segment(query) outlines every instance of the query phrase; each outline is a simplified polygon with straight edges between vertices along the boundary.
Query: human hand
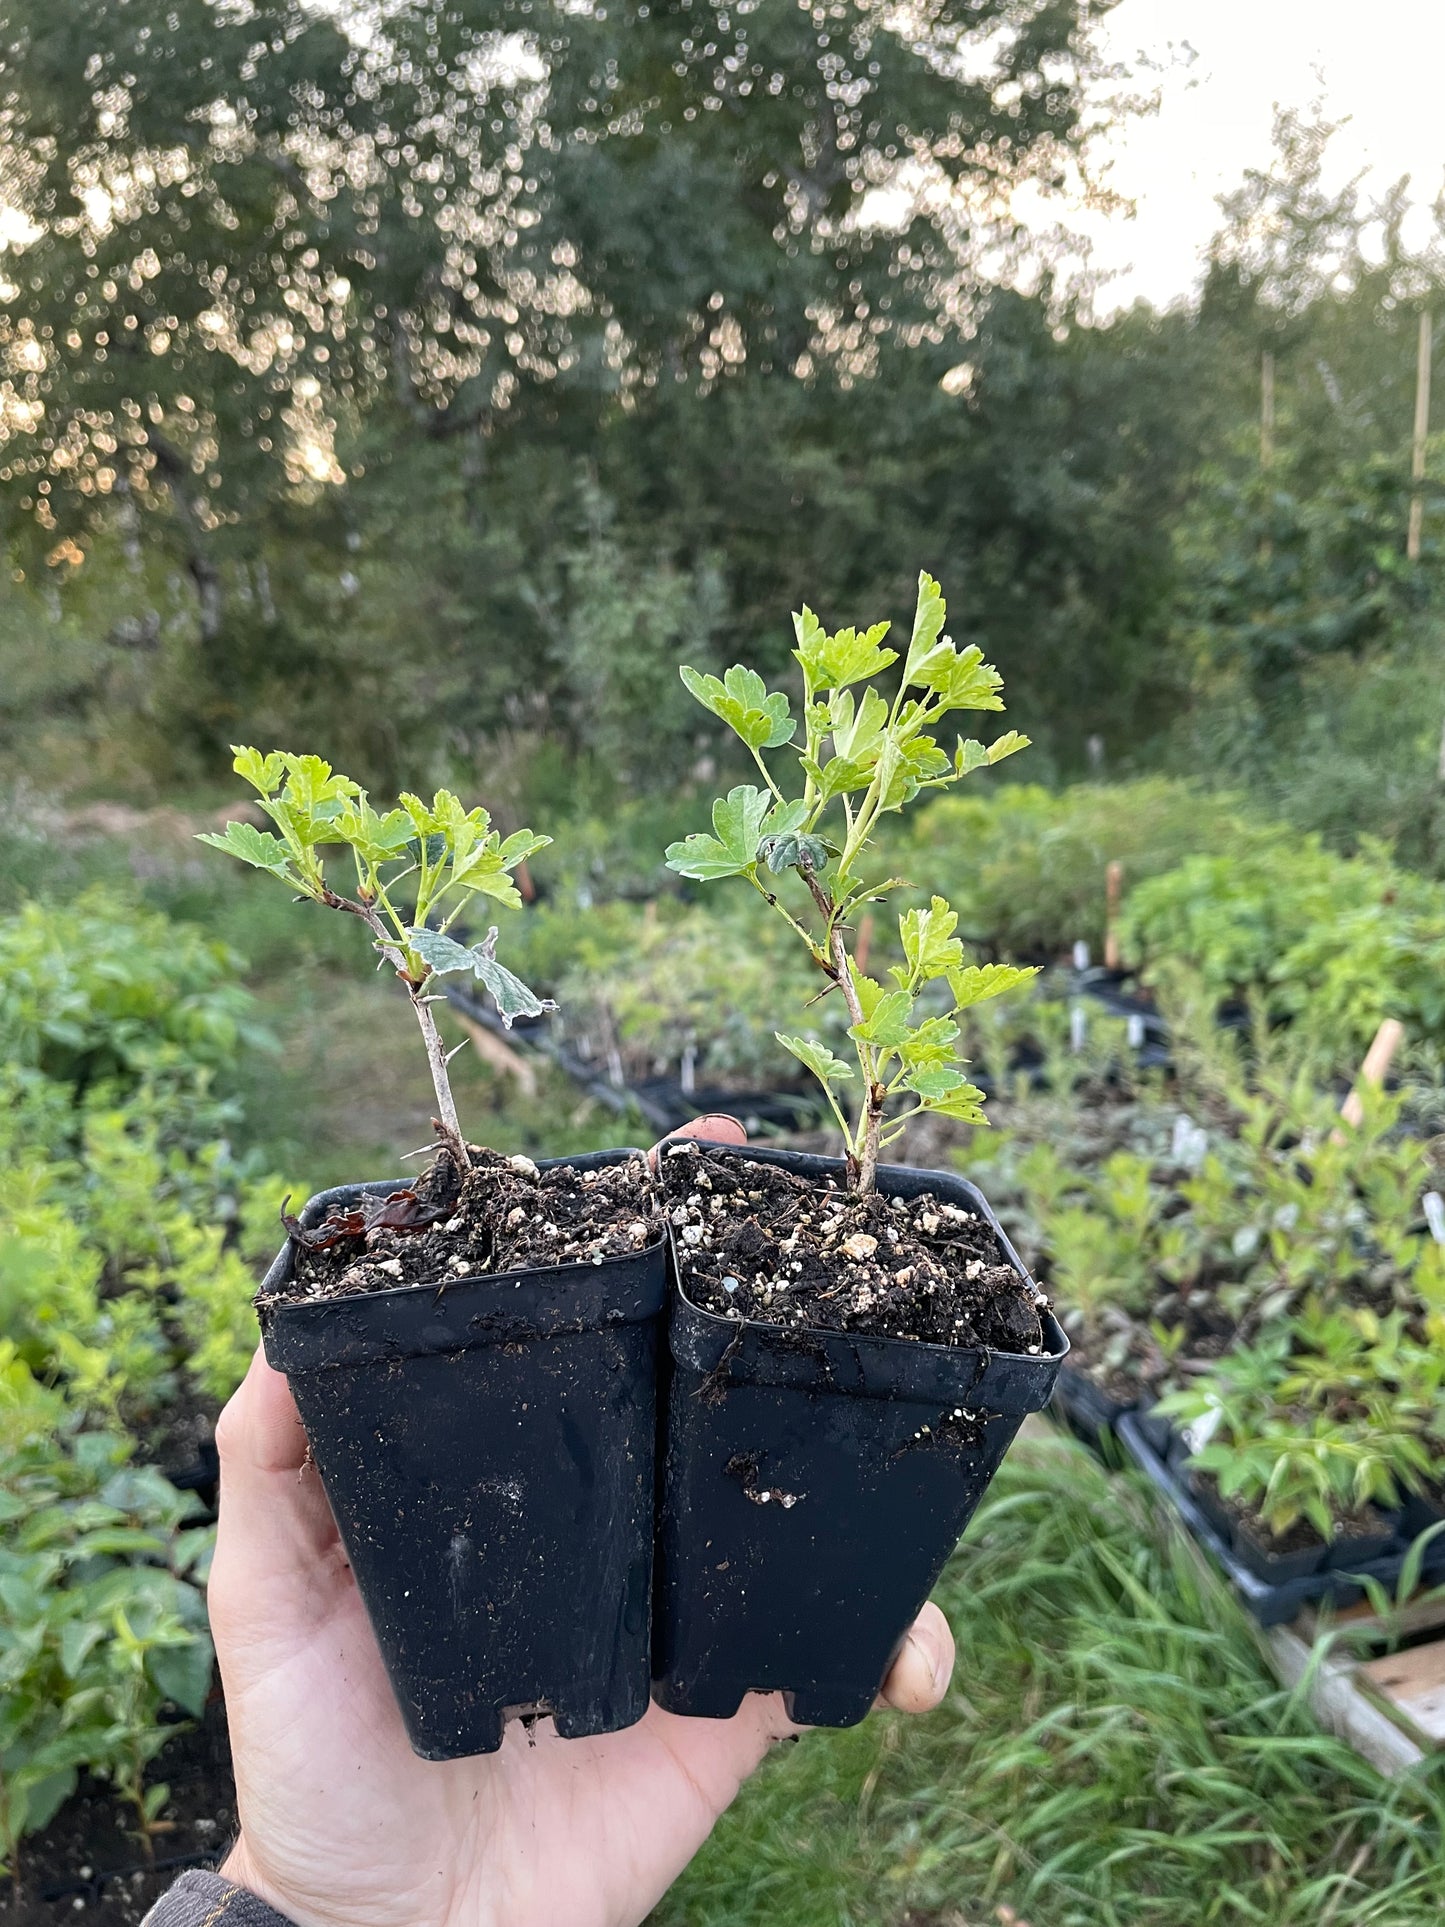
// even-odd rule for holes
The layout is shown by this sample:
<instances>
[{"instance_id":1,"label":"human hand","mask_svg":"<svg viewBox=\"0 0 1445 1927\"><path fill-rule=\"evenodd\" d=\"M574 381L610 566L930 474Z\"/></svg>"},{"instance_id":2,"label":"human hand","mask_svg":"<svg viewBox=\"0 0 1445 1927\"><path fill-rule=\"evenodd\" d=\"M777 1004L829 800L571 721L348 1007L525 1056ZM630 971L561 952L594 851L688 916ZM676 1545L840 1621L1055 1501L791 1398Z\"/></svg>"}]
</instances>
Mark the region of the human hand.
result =
<instances>
[{"instance_id":1,"label":"human hand","mask_svg":"<svg viewBox=\"0 0 1445 1927\"><path fill-rule=\"evenodd\" d=\"M716 1821L774 1742L797 1734L777 1695L755 1696L729 1721L688 1719L651 1707L639 1725L601 1738L561 1740L546 1720L527 1730L513 1722L496 1754L436 1764L413 1754L287 1385L257 1351L246 1379L223 1413L217 1433L221 1462L220 1525L209 1590L211 1620L225 1693L242 1831L221 1872L303 1927L631 1927L642 1920L702 1845ZM930 1603L915 1623L883 1688L882 1701L905 1712L925 1712L941 1701L952 1673L953 1643L943 1614ZM731 1119L703 1118L687 1134L741 1141L743 1132Z\"/></svg>"}]
</instances>

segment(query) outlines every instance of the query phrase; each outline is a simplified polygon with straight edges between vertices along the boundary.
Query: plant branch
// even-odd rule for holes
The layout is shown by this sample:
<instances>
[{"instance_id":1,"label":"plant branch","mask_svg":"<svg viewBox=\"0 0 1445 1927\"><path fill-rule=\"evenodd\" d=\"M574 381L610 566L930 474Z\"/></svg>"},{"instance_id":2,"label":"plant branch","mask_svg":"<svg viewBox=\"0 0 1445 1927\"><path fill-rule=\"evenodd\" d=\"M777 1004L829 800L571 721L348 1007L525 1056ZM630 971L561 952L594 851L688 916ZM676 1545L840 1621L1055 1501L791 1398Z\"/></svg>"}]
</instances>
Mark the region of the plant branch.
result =
<instances>
[{"instance_id":1,"label":"plant branch","mask_svg":"<svg viewBox=\"0 0 1445 1927\"><path fill-rule=\"evenodd\" d=\"M857 1130L850 1145L849 1162L858 1194L867 1195L875 1189L880 1132L886 1091L877 1079L873 1052L857 1037L854 1041L865 1084ZM842 923L837 908L814 873L805 865L799 869L825 921L829 963L825 966L843 994L854 1028L861 1027L866 1021L849 962Z\"/></svg>"},{"instance_id":2,"label":"plant branch","mask_svg":"<svg viewBox=\"0 0 1445 1927\"><path fill-rule=\"evenodd\" d=\"M429 1000L419 995L427 979L414 980L407 957L370 904L352 902L327 888L324 899L329 906L358 916L372 933L379 951L393 967L406 988L421 1029L438 1106L441 1134L462 1171L470 1168L470 1161L458 1117L447 1069L447 1054L429 1006Z\"/></svg>"},{"instance_id":3,"label":"plant branch","mask_svg":"<svg viewBox=\"0 0 1445 1927\"><path fill-rule=\"evenodd\" d=\"M777 896L764 885L754 870L747 873L749 879L767 904L776 911L808 947L815 961L832 973L826 953L801 923L794 918Z\"/></svg>"},{"instance_id":4,"label":"plant branch","mask_svg":"<svg viewBox=\"0 0 1445 1927\"><path fill-rule=\"evenodd\" d=\"M442 1136L462 1170L470 1169L470 1161L460 1126L447 1070L448 1056L430 1009L430 999L420 995L418 989L408 984L408 992L422 1032L440 1113L439 1120Z\"/></svg>"},{"instance_id":5,"label":"plant branch","mask_svg":"<svg viewBox=\"0 0 1445 1927\"><path fill-rule=\"evenodd\" d=\"M751 752L759 770L776 801L780 804L786 804L786 798L768 769L759 750L754 747Z\"/></svg>"}]
</instances>

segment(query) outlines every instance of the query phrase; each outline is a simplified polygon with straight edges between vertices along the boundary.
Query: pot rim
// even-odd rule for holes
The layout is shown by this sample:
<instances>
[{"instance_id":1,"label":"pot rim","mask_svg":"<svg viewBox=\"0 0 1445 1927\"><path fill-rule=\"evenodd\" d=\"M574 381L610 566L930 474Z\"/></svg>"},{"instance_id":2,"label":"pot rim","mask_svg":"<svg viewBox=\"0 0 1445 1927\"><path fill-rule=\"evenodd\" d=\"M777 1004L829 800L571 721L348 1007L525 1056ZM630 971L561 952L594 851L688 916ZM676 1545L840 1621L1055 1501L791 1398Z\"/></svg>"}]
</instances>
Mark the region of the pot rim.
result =
<instances>
[{"instance_id":1,"label":"pot rim","mask_svg":"<svg viewBox=\"0 0 1445 1927\"><path fill-rule=\"evenodd\" d=\"M477 1345L557 1338L646 1320L660 1313L665 1295L665 1238L661 1233L642 1248L595 1261L581 1260L495 1272L480 1272L334 1297L280 1296L279 1287L291 1276L297 1246L290 1234L265 1275L254 1299L268 1356L275 1368L291 1373L405 1357L455 1353ZM333 1204L397 1189L395 1178L333 1186L309 1199L299 1215L303 1224L316 1221ZM599 1170L645 1157L640 1150L629 1147L536 1161L541 1169L562 1165ZM604 1303L607 1284L629 1271L639 1273L614 1304Z\"/></svg>"},{"instance_id":2,"label":"pot rim","mask_svg":"<svg viewBox=\"0 0 1445 1927\"><path fill-rule=\"evenodd\" d=\"M900 1195L915 1195L937 1187L926 1180L943 1180L948 1186L961 1186L995 1234L1006 1257L1029 1288L1040 1314L1043 1341L1037 1353L1018 1353L987 1346L955 1347L927 1340L809 1326L788 1326L757 1318L731 1319L697 1305L685 1292L673 1225L665 1213L665 1227L678 1305L698 1332L715 1339L727 1334L727 1351L735 1350L743 1333L765 1344L782 1339L794 1353L803 1345L851 1351L856 1356L907 1358L957 1370L964 1360L1007 1361L1030 1371L1049 1372L1051 1383L1071 1347L1047 1300L1027 1270L983 1193L961 1173L898 1165L880 1165L880 1179L903 1176L909 1188ZM806 1177L841 1174L847 1169L843 1159L705 1139L680 1140L675 1136L658 1146L661 1157L674 1142L689 1141L706 1150L755 1162L803 1169L796 1174Z\"/></svg>"}]
</instances>

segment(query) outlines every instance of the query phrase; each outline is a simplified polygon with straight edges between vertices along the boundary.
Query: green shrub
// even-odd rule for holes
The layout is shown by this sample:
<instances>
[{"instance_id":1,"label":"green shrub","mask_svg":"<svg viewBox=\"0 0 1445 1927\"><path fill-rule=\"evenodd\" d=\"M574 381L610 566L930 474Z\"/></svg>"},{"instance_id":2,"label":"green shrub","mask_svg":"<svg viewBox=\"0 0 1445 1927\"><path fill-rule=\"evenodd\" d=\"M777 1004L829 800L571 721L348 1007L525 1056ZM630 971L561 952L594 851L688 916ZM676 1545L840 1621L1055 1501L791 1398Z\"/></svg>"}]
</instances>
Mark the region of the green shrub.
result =
<instances>
[{"instance_id":1,"label":"green shrub","mask_svg":"<svg viewBox=\"0 0 1445 1927\"><path fill-rule=\"evenodd\" d=\"M1054 955L1083 938L1099 954L1104 937L1106 873L1110 860L1121 862L1127 891L1200 851L1245 848L1265 833L1241 819L1234 801L1177 781L1149 778L1114 786L1082 785L1055 794L1038 786L1013 785L985 793L943 797L924 809L904 835L884 841L890 858L905 876L926 874L957 908L967 937L1015 955Z\"/></svg>"},{"instance_id":2,"label":"green shrub","mask_svg":"<svg viewBox=\"0 0 1445 1927\"><path fill-rule=\"evenodd\" d=\"M0 1338L11 1340L32 1369L62 1378L75 1405L117 1422L148 1425L175 1393L183 1372L208 1399L222 1400L240 1380L257 1338L251 1302L258 1270L279 1238L276 1215L286 1185L237 1164L219 1139L193 1152L163 1145L153 1094L144 1086L126 1105L88 1104L80 1114L78 1153L61 1157L43 1143L16 1147L0 1174Z\"/></svg>"},{"instance_id":3,"label":"green shrub","mask_svg":"<svg viewBox=\"0 0 1445 1927\"><path fill-rule=\"evenodd\" d=\"M152 1469L129 1466L129 1443L111 1433L79 1430L79 1417L58 1394L39 1386L13 1349L0 1343L0 1769L0 1854L9 1873L19 1872L22 1836L45 1825L74 1788L81 1766L110 1779L133 1809L139 1830L148 1837L169 1795L165 1785L146 1785L146 1768L175 1729L159 1718L167 1701L198 1717L209 1693L212 1657L200 1580L209 1553L210 1531L185 1527L195 1504Z\"/></svg>"},{"instance_id":4,"label":"green shrub","mask_svg":"<svg viewBox=\"0 0 1445 1927\"><path fill-rule=\"evenodd\" d=\"M1215 998L1240 998L1257 991L1272 1019L1290 1019L1337 1054L1358 1057L1385 1015L1401 1017L1416 1038L1445 1039L1445 980L1438 965L1445 939L1445 888L1396 868L1377 844L1348 859L1325 848L1318 837L1275 831L1227 855L1197 855L1136 888L1126 902L1122 933L1126 954L1153 977L1170 961L1185 961Z\"/></svg>"},{"instance_id":5,"label":"green shrub","mask_svg":"<svg viewBox=\"0 0 1445 1927\"><path fill-rule=\"evenodd\" d=\"M250 997L238 981L241 965L237 955L198 930L128 902L113 891L97 886L66 905L32 903L0 921L0 1059L69 1087L78 1097L98 1085L130 1090L143 1080L167 1088L175 1114L173 1133L207 1094L214 1074L232 1068L242 1047L261 1038L249 1021Z\"/></svg>"},{"instance_id":6,"label":"green shrub","mask_svg":"<svg viewBox=\"0 0 1445 1927\"><path fill-rule=\"evenodd\" d=\"M685 1052L692 1050L698 1071L711 1077L790 1085L798 1075L794 1063L776 1042L774 1013L780 996L803 1005L821 984L786 932L748 904L718 914L705 907L663 903L649 914L635 909L622 927L626 937L605 960L583 940L582 955L562 976L557 993L568 1035L600 1059L615 1047L631 1080L676 1070ZM826 1006L809 1013L817 1026L840 1040L845 1033L841 1015Z\"/></svg>"}]
</instances>

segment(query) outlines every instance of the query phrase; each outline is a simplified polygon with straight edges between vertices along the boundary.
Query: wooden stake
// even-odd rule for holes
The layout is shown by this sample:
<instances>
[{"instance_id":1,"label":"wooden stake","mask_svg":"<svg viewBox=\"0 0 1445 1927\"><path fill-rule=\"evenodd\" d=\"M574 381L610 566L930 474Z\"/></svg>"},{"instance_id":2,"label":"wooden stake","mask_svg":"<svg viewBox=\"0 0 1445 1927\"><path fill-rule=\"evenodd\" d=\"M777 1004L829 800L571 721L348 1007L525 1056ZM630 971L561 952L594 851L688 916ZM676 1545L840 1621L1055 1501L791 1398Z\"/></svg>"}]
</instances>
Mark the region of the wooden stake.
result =
<instances>
[{"instance_id":1,"label":"wooden stake","mask_svg":"<svg viewBox=\"0 0 1445 1927\"><path fill-rule=\"evenodd\" d=\"M1417 350L1417 375L1411 468L1412 490L1407 538L1407 559L1413 562L1420 560L1424 504L1422 486L1425 477L1427 445L1429 430L1433 318L1429 311L1420 314Z\"/></svg>"},{"instance_id":2,"label":"wooden stake","mask_svg":"<svg viewBox=\"0 0 1445 1927\"><path fill-rule=\"evenodd\" d=\"M1360 1092L1360 1086L1381 1087L1405 1034L1404 1025L1395 1019L1386 1017L1381 1023L1365 1057L1354 1086L1343 1102L1340 1112L1341 1120L1355 1129L1363 1122L1363 1102ZM1342 1132L1332 1133L1333 1141L1342 1141Z\"/></svg>"},{"instance_id":3,"label":"wooden stake","mask_svg":"<svg viewBox=\"0 0 1445 1927\"><path fill-rule=\"evenodd\" d=\"M860 917L854 951L854 961L860 973L866 973L869 954L874 933L874 916L869 910Z\"/></svg>"},{"instance_id":4,"label":"wooden stake","mask_svg":"<svg viewBox=\"0 0 1445 1927\"><path fill-rule=\"evenodd\" d=\"M1115 970L1120 969L1120 949L1117 930L1122 890L1123 867L1120 861L1111 859L1106 868L1106 917L1103 961L1106 969Z\"/></svg>"},{"instance_id":5,"label":"wooden stake","mask_svg":"<svg viewBox=\"0 0 1445 1927\"><path fill-rule=\"evenodd\" d=\"M1275 360L1272 351L1265 350L1262 356L1261 368L1260 465L1265 471L1272 467L1275 447Z\"/></svg>"},{"instance_id":6,"label":"wooden stake","mask_svg":"<svg viewBox=\"0 0 1445 1927\"><path fill-rule=\"evenodd\" d=\"M489 1029L454 1008L452 1014L467 1033L477 1053L495 1070L515 1079L519 1092L527 1098L536 1097L537 1079L534 1067L520 1053Z\"/></svg>"}]
</instances>

